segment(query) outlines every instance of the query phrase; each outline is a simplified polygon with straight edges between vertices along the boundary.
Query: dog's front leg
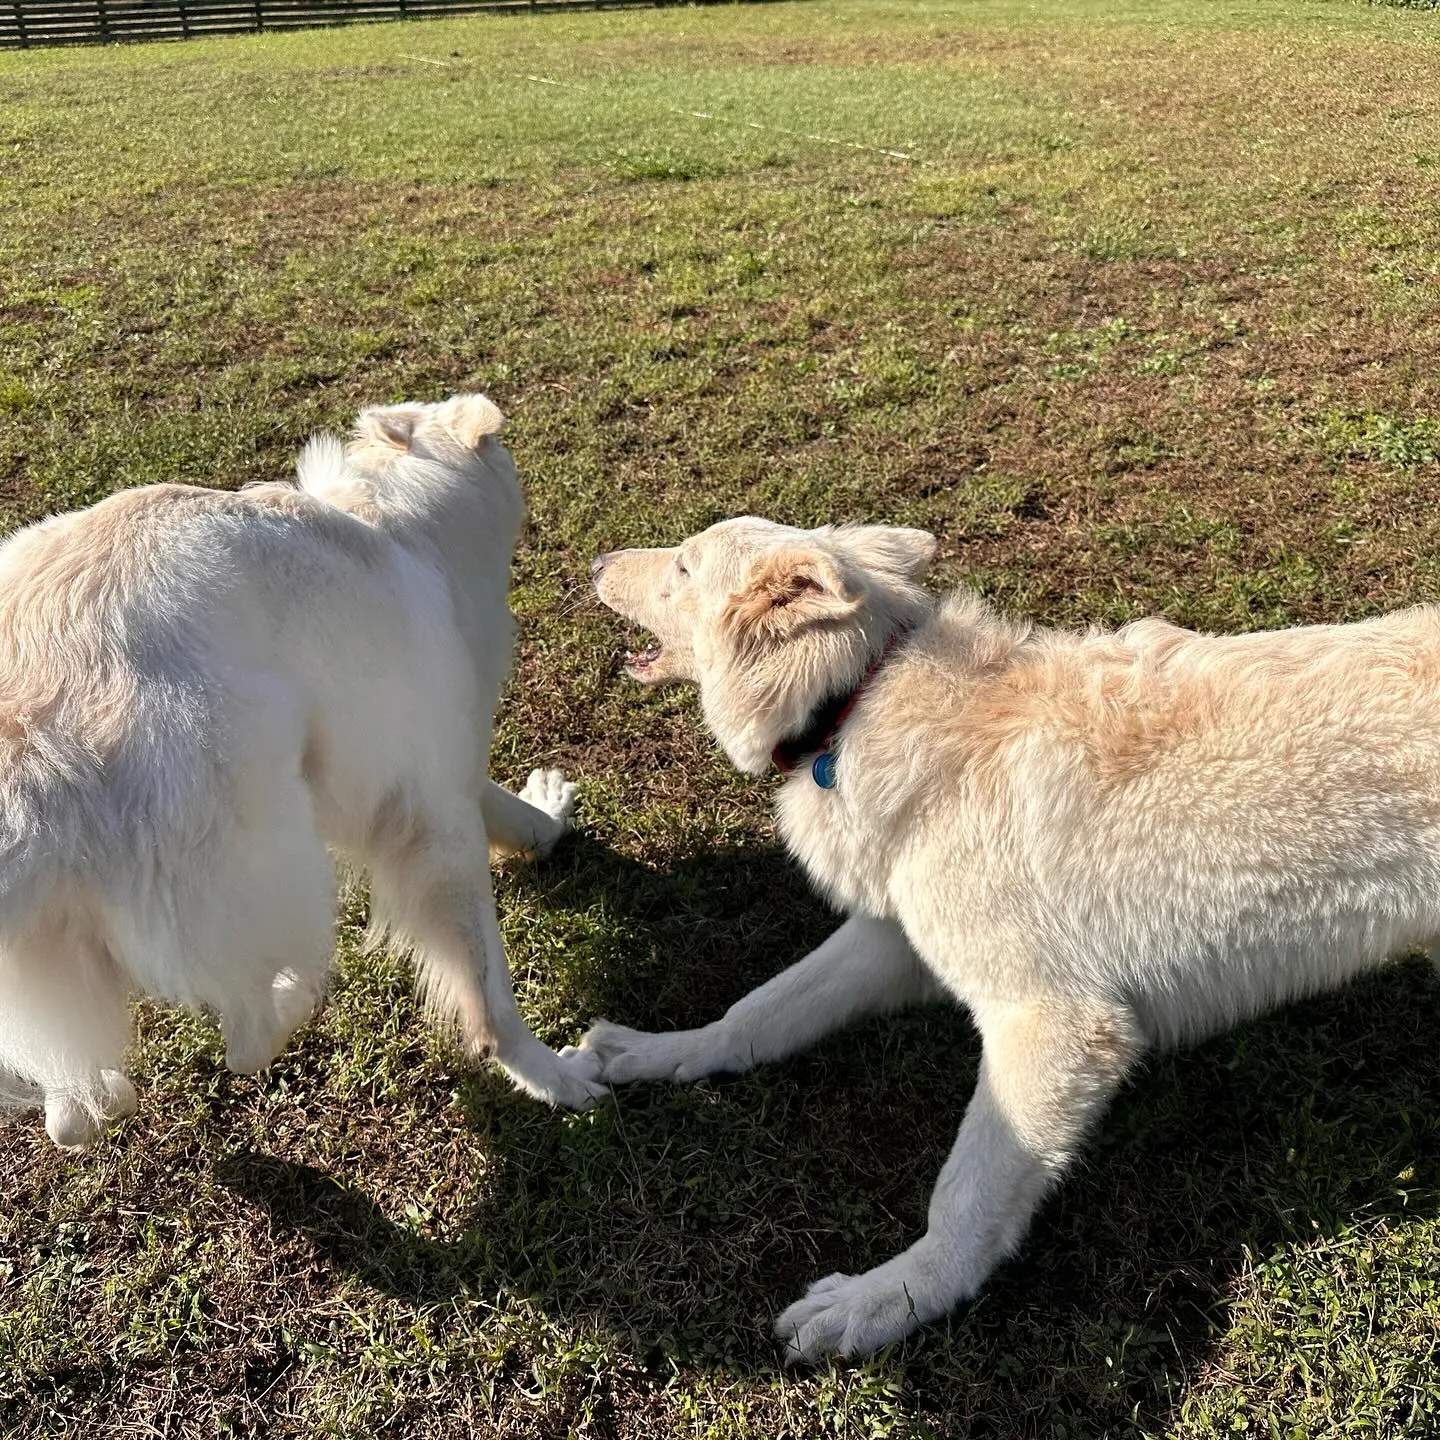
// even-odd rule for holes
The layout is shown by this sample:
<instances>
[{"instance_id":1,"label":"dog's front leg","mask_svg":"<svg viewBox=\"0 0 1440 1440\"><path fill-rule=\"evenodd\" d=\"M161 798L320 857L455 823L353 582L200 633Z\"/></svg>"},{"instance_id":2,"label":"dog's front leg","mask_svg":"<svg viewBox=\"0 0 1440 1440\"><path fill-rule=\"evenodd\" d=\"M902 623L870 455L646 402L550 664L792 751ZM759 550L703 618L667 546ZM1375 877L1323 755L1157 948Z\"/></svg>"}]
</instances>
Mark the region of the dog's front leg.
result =
<instances>
[{"instance_id":1,"label":"dog's front leg","mask_svg":"<svg viewBox=\"0 0 1440 1440\"><path fill-rule=\"evenodd\" d=\"M895 922L857 914L801 961L739 1000L721 1019L699 1029L651 1034L599 1020L575 1047L567 1047L562 1056L594 1056L602 1079L611 1084L646 1079L692 1080L708 1074L739 1072L798 1052L845 1025L872 1014L887 1012L939 996L941 991Z\"/></svg>"},{"instance_id":2,"label":"dog's front leg","mask_svg":"<svg viewBox=\"0 0 1440 1440\"><path fill-rule=\"evenodd\" d=\"M1090 1123L1099 1115L1146 1044L1131 1012L1061 997L1036 1003L982 1008L975 1014L984 1040L978 1085L930 1202L927 1234L901 1255L859 1276L833 1275L819 1281L776 1320L775 1332L785 1345L787 1362L814 1361L828 1354L862 1356L904 1337L919 1325L940 1318L977 1292L998 1263L1016 1248L1045 1192L1063 1172Z\"/></svg>"},{"instance_id":3,"label":"dog's front leg","mask_svg":"<svg viewBox=\"0 0 1440 1440\"><path fill-rule=\"evenodd\" d=\"M380 834L367 855L377 911L398 937L414 946L422 995L435 1018L455 1023L472 1053L485 1054L499 1062L521 1089L552 1104L581 1109L606 1092L595 1077L598 1066L592 1059L564 1060L532 1034L517 1009L498 922L492 878L486 861L487 837L479 814L432 813L417 805L405 812L408 823L387 836Z\"/></svg>"},{"instance_id":4,"label":"dog's front leg","mask_svg":"<svg viewBox=\"0 0 1440 1440\"><path fill-rule=\"evenodd\" d=\"M481 795L481 806L491 850L503 854L527 853L542 856L548 854L570 827L575 806L577 786L556 769L532 771L523 790L517 795L486 779Z\"/></svg>"},{"instance_id":5,"label":"dog's front leg","mask_svg":"<svg viewBox=\"0 0 1440 1440\"><path fill-rule=\"evenodd\" d=\"M493 1056L519 1088L535 1098L571 1109L584 1109L607 1091L596 1077L596 1066L586 1056L578 1060L564 1058L534 1036L518 1012L498 921L489 869L480 875L472 914L478 923L479 953L475 955L483 986L483 998L493 1042Z\"/></svg>"}]
</instances>

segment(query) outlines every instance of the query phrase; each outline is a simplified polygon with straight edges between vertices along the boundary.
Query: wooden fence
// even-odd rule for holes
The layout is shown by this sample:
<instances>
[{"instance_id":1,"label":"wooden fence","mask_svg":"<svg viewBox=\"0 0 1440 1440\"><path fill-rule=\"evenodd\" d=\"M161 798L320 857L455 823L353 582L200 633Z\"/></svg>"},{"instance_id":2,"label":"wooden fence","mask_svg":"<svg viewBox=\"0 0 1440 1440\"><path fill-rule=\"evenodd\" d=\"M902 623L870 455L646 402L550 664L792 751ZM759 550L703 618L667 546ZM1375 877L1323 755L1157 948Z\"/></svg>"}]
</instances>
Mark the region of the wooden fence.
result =
<instances>
[{"instance_id":1,"label":"wooden fence","mask_svg":"<svg viewBox=\"0 0 1440 1440\"><path fill-rule=\"evenodd\" d=\"M291 29L406 18L426 18L475 12L521 12L664 4L666 0L0 0L0 49L189 38L210 35Z\"/></svg>"}]
</instances>

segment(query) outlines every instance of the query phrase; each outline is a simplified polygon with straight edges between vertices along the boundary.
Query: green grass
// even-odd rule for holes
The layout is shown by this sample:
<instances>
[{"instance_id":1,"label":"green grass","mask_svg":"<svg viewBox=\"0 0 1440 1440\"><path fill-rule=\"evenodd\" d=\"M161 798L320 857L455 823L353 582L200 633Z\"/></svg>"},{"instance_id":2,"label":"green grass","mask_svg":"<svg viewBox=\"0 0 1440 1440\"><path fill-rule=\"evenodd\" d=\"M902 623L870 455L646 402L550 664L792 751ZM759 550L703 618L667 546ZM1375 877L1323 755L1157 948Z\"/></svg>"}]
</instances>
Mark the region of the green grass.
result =
<instances>
[{"instance_id":1,"label":"green grass","mask_svg":"<svg viewBox=\"0 0 1440 1440\"><path fill-rule=\"evenodd\" d=\"M801 523L863 517L929 525L943 538L938 584L968 583L1045 622L1111 622L1150 612L1221 630L1363 615L1440 591L1439 29L1426 13L1332 0L817 0L813 3L454 21L123 49L0 54L0 524L7 528L129 485L176 478L228 486L283 473L304 436L372 401L483 384L504 406L533 512L516 571L522 642L495 763L511 781L544 759L582 779L581 833L545 865L502 877L506 937L527 1013L548 1040L571 1040L594 1014L648 1027L698 1023L815 943L833 923L775 843L768 790L727 770L685 694L644 695L611 674L621 628L586 603L585 559L617 543L661 542L743 509ZM461 1066L424 1032L402 966L359 958L363 897L348 912L333 1005L263 1079L230 1077L207 1025L142 1006L135 1068L143 1110L89 1159L58 1157L29 1120L0 1134L0 1430L7 1435L789 1437L1401 1436L1440 1433L1440 1122L1435 1118L1440 985L1414 965L1154 1063L1129 1087L1019 1256L974 1305L887 1356L816 1373L781 1374L767 1322L816 1275L875 1264L912 1239L975 1076L977 1045L963 1017L937 1010L863 1027L790 1064L695 1088L637 1087L585 1117L551 1115Z\"/></svg>"}]
</instances>

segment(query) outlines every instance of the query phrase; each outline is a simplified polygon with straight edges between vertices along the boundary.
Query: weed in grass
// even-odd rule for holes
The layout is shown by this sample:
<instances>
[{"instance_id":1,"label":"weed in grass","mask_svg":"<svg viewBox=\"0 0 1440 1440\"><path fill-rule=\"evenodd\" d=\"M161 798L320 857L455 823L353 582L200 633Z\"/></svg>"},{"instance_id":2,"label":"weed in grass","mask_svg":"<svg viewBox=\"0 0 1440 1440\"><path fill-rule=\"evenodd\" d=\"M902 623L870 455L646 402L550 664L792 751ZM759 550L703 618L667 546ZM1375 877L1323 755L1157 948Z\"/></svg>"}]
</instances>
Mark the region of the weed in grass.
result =
<instances>
[{"instance_id":1,"label":"weed in grass","mask_svg":"<svg viewBox=\"0 0 1440 1440\"><path fill-rule=\"evenodd\" d=\"M1358 415L1331 412L1322 418L1320 425L1321 438L1329 451L1338 460L1356 458L1377 460L1396 467L1408 468L1435 463L1440 456L1440 421L1423 416L1408 420L1385 414L1366 413Z\"/></svg>"}]
</instances>

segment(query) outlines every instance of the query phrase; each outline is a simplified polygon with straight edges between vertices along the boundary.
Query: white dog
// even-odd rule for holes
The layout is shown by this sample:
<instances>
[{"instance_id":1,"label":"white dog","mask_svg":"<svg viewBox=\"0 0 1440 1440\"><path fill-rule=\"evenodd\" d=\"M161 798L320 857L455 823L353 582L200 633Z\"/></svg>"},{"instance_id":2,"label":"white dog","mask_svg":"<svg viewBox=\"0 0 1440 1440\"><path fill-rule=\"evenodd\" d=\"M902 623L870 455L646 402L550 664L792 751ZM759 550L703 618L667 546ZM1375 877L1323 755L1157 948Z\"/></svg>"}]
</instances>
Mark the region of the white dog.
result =
<instances>
[{"instance_id":1,"label":"white dog","mask_svg":"<svg viewBox=\"0 0 1440 1440\"><path fill-rule=\"evenodd\" d=\"M963 591L936 605L920 588L935 542L921 531L865 526L806 532L747 518L722 523L672 549L624 550L594 564L600 598L661 640L627 665L636 679L696 681L709 727L739 769L759 775L775 760L790 773L777 798L783 837L823 891L852 916L823 946L699 1030L655 1036L600 1022L581 1041L609 1082L739 1071L789 1054L856 1018L948 994L970 1009L984 1040L978 1086L930 1203L928 1230L909 1250L865 1274L822 1278L776 1322L790 1360L867 1353L942 1315L974 1293L1023 1236L1033 1213L1127 1073L1148 1049L1206 1034L1286 1000L1326 988L1440 935L1440 607L1417 608L1365 623L1223 638L1199 636L1153 618L1112 633L1065 634L1007 620Z\"/></svg>"},{"instance_id":2,"label":"white dog","mask_svg":"<svg viewBox=\"0 0 1440 1440\"><path fill-rule=\"evenodd\" d=\"M369 869L377 917L414 948L426 1002L477 1051L489 1051L525 1091L553 1103L582 1107L600 1091L585 1066L564 1062L530 1033L515 1008L489 878L488 847L543 852L567 828L575 791L557 771L535 772L518 798L486 779L495 703L510 664L513 624L506 601L510 560L524 510L511 457L493 436L503 417L483 395L457 395L444 403L364 410L348 449L329 437L313 440L299 461L299 485L259 485L234 494L172 485L136 489L20 532L0 547L0 1082L9 1096L44 1103L48 1133L61 1146L93 1144L103 1122L134 1110L135 1094L121 1068L130 1033L126 997L136 992L215 1012L224 1033L227 1065L245 1073L265 1067L317 1005L332 956L336 887L327 841Z\"/></svg>"}]
</instances>

